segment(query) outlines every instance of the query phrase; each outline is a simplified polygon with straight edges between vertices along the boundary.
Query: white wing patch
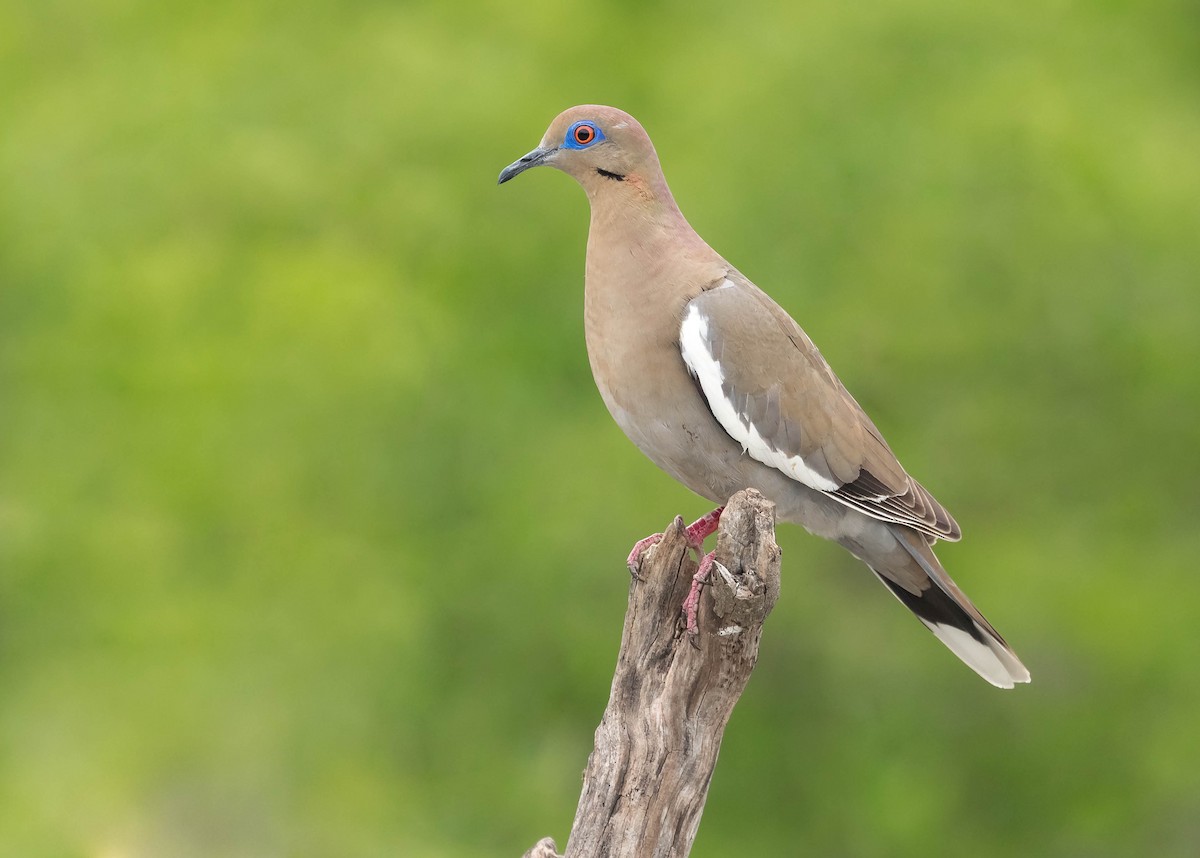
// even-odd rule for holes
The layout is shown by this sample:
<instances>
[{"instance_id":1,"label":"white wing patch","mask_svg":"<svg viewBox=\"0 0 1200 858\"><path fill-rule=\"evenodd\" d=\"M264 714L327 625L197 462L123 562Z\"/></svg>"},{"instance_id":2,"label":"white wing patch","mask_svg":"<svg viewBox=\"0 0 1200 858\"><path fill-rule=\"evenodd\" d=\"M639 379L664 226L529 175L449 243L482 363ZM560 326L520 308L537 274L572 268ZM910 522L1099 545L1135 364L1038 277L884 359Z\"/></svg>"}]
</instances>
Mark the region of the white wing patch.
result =
<instances>
[{"instance_id":1,"label":"white wing patch","mask_svg":"<svg viewBox=\"0 0 1200 858\"><path fill-rule=\"evenodd\" d=\"M686 365L699 383L711 410L722 427L755 460L779 470L788 476L812 488L827 492L838 489L839 485L808 466L800 456L792 456L771 446L748 419L743 419L732 402L725 396L722 388L725 376L720 363L708 346L708 320L694 304L689 307L681 326L680 335L681 352Z\"/></svg>"}]
</instances>

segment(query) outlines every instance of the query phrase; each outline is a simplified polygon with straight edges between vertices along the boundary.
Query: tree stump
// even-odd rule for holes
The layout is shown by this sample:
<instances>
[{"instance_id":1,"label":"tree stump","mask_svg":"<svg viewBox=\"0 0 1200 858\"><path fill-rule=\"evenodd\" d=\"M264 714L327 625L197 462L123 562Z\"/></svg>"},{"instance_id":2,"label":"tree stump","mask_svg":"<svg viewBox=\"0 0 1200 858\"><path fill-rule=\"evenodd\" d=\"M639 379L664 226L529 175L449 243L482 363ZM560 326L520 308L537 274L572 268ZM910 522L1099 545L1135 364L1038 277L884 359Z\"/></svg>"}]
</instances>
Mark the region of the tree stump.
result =
<instances>
[{"instance_id":1,"label":"tree stump","mask_svg":"<svg viewBox=\"0 0 1200 858\"><path fill-rule=\"evenodd\" d=\"M693 638L684 632L681 608L696 569L682 519L677 517L656 546L644 556L638 578L633 580L610 699L595 736L595 745L584 774L583 788L564 858L664 858L687 855L695 838L726 725L756 663L763 623L779 595L780 550L774 541L774 505L750 488L731 497L720 520L715 566L703 594L698 615L699 634ZM546 837L524 854L526 858L559 858L554 841Z\"/></svg>"}]
</instances>

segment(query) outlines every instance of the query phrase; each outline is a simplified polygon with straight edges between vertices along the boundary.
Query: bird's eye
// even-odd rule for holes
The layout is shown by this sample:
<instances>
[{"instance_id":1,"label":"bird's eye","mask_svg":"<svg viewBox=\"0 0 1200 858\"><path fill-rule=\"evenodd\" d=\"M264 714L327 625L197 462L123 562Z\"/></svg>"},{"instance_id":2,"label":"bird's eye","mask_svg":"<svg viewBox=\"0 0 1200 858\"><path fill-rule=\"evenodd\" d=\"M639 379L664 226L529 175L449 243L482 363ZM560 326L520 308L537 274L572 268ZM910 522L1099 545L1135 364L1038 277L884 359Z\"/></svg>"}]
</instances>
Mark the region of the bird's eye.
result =
<instances>
[{"instance_id":1,"label":"bird's eye","mask_svg":"<svg viewBox=\"0 0 1200 858\"><path fill-rule=\"evenodd\" d=\"M566 147L572 149L581 149L586 148L605 139L603 134L596 125L588 121L580 121L571 126L567 131L565 143Z\"/></svg>"}]
</instances>

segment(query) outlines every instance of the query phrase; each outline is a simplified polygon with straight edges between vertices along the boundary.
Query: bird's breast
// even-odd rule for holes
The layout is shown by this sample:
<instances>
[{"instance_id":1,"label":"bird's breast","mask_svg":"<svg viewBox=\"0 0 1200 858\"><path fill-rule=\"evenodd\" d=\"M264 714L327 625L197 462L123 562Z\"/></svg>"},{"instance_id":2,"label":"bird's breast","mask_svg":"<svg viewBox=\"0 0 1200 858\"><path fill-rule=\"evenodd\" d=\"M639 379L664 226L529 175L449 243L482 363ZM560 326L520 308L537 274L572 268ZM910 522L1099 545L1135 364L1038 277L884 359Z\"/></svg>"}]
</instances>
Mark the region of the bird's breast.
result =
<instances>
[{"instance_id":1,"label":"bird's breast","mask_svg":"<svg viewBox=\"0 0 1200 858\"><path fill-rule=\"evenodd\" d=\"M732 494L724 478L729 472L729 461L741 457L741 449L721 432L684 365L678 342L679 319L684 305L692 296L684 294L665 304L652 300L653 290L599 288L589 279L585 293L585 330L589 359L596 385L610 414L627 437L658 466L697 493L716 500Z\"/></svg>"}]
</instances>

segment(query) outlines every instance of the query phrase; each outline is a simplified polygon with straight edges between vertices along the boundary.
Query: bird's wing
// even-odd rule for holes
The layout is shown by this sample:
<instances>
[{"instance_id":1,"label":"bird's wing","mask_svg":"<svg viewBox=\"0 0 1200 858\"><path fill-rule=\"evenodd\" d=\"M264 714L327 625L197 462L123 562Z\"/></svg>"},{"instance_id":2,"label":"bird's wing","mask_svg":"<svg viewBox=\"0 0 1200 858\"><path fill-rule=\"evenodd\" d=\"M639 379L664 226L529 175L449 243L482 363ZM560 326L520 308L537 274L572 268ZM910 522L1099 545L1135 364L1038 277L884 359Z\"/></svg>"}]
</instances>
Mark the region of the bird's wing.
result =
<instances>
[{"instance_id":1,"label":"bird's wing","mask_svg":"<svg viewBox=\"0 0 1200 858\"><path fill-rule=\"evenodd\" d=\"M918 483L909 477L870 419L836 377L816 347L794 320L762 291L733 271L685 305L679 333L682 356L717 421L753 458L876 519L901 524L937 539L958 540L962 533L951 515Z\"/></svg>"}]
</instances>

